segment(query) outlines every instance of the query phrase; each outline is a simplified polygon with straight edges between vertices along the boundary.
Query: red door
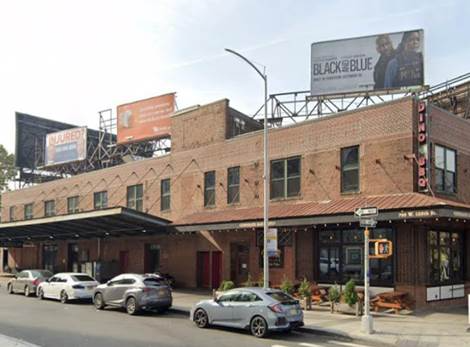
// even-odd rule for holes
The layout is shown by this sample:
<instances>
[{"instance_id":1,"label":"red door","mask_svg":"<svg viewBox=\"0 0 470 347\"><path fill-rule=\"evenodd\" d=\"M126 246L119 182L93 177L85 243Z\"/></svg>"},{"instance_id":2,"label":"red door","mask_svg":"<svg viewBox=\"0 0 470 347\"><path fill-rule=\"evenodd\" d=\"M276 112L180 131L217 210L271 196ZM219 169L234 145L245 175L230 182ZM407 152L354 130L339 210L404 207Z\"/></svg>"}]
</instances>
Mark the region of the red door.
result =
<instances>
[{"instance_id":1,"label":"red door","mask_svg":"<svg viewBox=\"0 0 470 347\"><path fill-rule=\"evenodd\" d=\"M209 288L210 286L210 259L209 252L197 252L197 286L203 288Z\"/></svg>"},{"instance_id":2,"label":"red door","mask_svg":"<svg viewBox=\"0 0 470 347\"><path fill-rule=\"evenodd\" d=\"M218 288L220 284L221 280L222 264L222 252L218 251L214 252L212 252L212 269L211 273L212 277L212 288Z\"/></svg>"},{"instance_id":3,"label":"red door","mask_svg":"<svg viewBox=\"0 0 470 347\"><path fill-rule=\"evenodd\" d=\"M120 273L124 273L128 272L129 256L129 252L127 251L120 251L119 256L119 265Z\"/></svg>"}]
</instances>

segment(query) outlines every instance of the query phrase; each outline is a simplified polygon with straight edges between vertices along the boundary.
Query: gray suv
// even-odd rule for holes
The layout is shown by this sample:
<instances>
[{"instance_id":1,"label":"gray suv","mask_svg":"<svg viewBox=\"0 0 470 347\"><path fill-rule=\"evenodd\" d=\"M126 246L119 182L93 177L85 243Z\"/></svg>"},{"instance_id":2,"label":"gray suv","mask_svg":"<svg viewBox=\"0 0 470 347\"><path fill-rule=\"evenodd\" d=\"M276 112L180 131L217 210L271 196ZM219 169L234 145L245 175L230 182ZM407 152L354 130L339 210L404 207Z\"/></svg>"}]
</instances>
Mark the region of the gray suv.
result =
<instances>
[{"instance_id":1,"label":"gray suv","mask_svg":"<svg viewBox=\"0 0 470 347\"><path fill-rule=\"evenodd\" d=\"M124 307L128 314L134 315L138 313L142 310L156 310L161 313L169 309L172 304L172 296L171 289L163 280L151 275L129 274L121 274L107 282L96 287L93 296L93 303L97 309L103 309L107 306Z\"/></svg>"}]
</instances>

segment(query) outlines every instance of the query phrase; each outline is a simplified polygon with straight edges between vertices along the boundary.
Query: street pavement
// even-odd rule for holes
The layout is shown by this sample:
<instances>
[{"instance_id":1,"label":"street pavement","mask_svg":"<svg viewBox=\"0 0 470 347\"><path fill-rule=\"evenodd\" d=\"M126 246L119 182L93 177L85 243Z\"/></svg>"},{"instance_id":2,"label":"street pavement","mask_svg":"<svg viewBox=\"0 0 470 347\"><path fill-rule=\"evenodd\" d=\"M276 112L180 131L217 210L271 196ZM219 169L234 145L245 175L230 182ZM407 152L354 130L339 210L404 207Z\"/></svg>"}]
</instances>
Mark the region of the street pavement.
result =
<instances>
[{"instance_id":1,"label":"street pavement","mask_svg":"<svg viewBox=\"0 0 470 347\"><path fill-rule=\"evenodd\" d=\"M130 316L118 309L97 310L88 302L72 303L64 305L57 301L47 300L41 301L34 297L27 298L21 295L8 295L4 287L0 289L0 347L22 347L34 345L48 347L109 347L130 346L135 347L158 346L166 347L187 346L222 347L226 346L281 347L358 347L375 345L356 341L343 337L295 332L288 334L273 334L265 339L254 338L247 332L239 330L217 328L203 329L196 328L186 315L173 312L165 314L148 313L137 316Z\"/></svg>"}]
</instances>

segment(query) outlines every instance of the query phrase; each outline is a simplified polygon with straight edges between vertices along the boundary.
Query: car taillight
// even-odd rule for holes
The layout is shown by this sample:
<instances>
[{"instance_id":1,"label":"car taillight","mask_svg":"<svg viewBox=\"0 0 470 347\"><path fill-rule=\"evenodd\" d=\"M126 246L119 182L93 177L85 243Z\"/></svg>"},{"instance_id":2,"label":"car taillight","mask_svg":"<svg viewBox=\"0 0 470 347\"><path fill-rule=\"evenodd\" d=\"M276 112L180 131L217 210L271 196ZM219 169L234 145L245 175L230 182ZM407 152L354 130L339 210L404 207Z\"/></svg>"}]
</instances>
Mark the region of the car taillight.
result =
<instances>
[{"instance_id":1,"label":"car taillight","mask_svg":"<svg viewBox=\"0 0 470 347\"><path fill-rule=\"evenodd\" d=\"M142 289L144 293L147 293L151 291L152 289L148 287L145 287Z\"/></svg>"},{"instance_id":2,"label":"car taillight","mask_svg":"<svg viewBox=\"0 0 470 347\"><path fill-rule=\"evenodd\" d=\"M34 279L32 282L33 286L35 286L39 285L40 282L39 279Z\"/></svg>"},{"instance_id":3,"label":"car taillight","mask_svg":"<svg viewBox=\"0 0 470 347\"><path fill-rule=\"evenodd\" d=\"M280 304L275 304L271 305L268 305L268 308L272 311L276 313L283 313L283 310Z\"/></svg>"},{"instance_id":4,"label":"car taillight","mask_svg":"<svg viewBox=\"0 0 470 347\"><path fill-rule=\"evenodd\" d=\"M75 289L84 289L86 288L82 285L73 285L72 288Z\"/></svg>"}]
</instances>

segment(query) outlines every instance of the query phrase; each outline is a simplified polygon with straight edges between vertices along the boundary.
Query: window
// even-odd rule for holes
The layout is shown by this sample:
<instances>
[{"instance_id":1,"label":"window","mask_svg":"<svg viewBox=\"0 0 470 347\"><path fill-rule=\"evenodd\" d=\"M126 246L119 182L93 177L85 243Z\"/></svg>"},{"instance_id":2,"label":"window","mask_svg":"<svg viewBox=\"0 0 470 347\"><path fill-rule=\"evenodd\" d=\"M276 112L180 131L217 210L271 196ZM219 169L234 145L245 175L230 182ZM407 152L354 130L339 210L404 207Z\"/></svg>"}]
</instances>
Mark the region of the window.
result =
<instances>
[{"instance_id":1,"label":"window","mask_svg":"<svg viewBox=\"0 0 470 347\"><path fill-rule=\"evenodd\" d=\"M79 211L79 196L75 196L71 197L68 197L67 200L67 210L68 214L78 213Z\"/></svg>"},{"instance_id":2,"label":"window","mask_svg":"<svg viewBox=\"0 0 470 347\"><path fill-rule=\"evenodd\" d=\"M127 207L139 211L143 211L143 187L142 183L137 185L129 186L127 188Z\"/></svg>"},{"instance_id":3,"label":"window","mask_svg":"<svg viewBox=\"0 0 470 347\"><path fill-rule=\"evenodd\" d=\"M233 167L228 169L227 176L227 203L230 204L239 203L240 199L240 167Z\"/></svg>"},{"instance_id":4,"label":"window","mask_svg":"<svg viewBox=\"0 0 470 347\"><path fill-rule=\"evenodd\" d=\"M462 233L458 232L438 231L430 231L428 236L429 252L429 282L432 284L446 284L459 283L463 281L463 276Z\"/></svg>"},{"instance_id":5,"label":"window","mask_svg":"<svg viewBox=\"0 0 470 347\"><path fill-rule=\"evenodd\" d=\"M204 174L204 206L214 206L215 204L215 182L216 180L215 175L215 171L209 171Z\"/></svg>"},{"instance_id":6,"label":"window","mask_svg":"<svg viewBox=\"0 0 470 347\"><path fill-rule=\"evenodd\" d=\"M456 184L456 151L437 145L435 147L435 174L436 190L440 192L451 193L456 193L457 189Z\"/></svg>"},{"instance_id":7,"label":"window","mask_svg":"<svg viewBox=\"0 0 470 347\"><path fill-rule=\"evenodd\" d=\"M299 196L300 194L300 181L301 177L300 170L300 157L291 158L271 161L271 199L275 199Z\"/></svg>"},{"instance_id":8,"label":"window","mask_svg":"<svg viewBox=\"0 0 470 347\"><path fill-rule=\"evenodd\" d=\"M15 206L11 206L9 209L9 219L10 221L14 221L15 219L16 212L16 208Z\"/></svg>"},{"instance_id":9,"label":"window","mask_svg":"<svg viewBox=\"0 0 470 347\"><path fill-rule=\"evenodd\" d=\"M169 178L167 179L161 180L161 209L162 211L171 209L171 187L170 180Z\"/></svg>"},{"instance_id":10,"label":"window","mask_svg":"<svg viewBox=\"0 0 470 347\"><path fill-rule=\"evenodd\" d=\"M108 198L107 191L103 191L99 192L95 192L94 195L94 208L95 210L100 209L104 209L108 207Z\"/></svg>"},{"instance_id":11,"label":"window","mask_svg":"<svg viewBox=\"0 0 470 347\"><path fill-rule=\"evenodd\" d=\"M341 192L355 192L359 191L359 146L350 147L341 149Z\"/></svg>"},{"instance_id":12,"label":"window","mask_svg":"<svg viewBox=\"0 0 470 347\"><path fill-rule=\"evenodd\" d=\"M49 200L44 202L44 213L45 217L55 216L55 200Z\"/></svg>"},{"instance_id":13,"label":"window","mask_svg":"<svg viewBox=\"0 0 470 347\"><path fill-rule=\"evenodd\" d=\"M29 203L24 205L24 219L27 220L32 219L33 217L33 203Z\"/></svg>"},{"instance_id":14,"label":"window","mask_svg":"<svg viewBox=\"0 0 470 347\"><path fill-rule=\"evenodd\" d=\"M344 230L325 230L319 232L319 274L320 280L331 283L336 282L341 283L345 283L350 279L354 279L356 283L362 283L364 275L363 271L364 245L363 230L355 229L348 229ZM386 259L370 259L370 279L372 284L377 285L393 285L393 256ZM393 229L378 228L371 231L371 238L385 238L393 241Z\"/></svg>"},{"instance_id":15,"label":"window","mask_svg":"<svg viewBox=\"0 0 470 347\"><path fill-rule=\"evenodd\" d=\"M268 257L269 265L270 268L284 268L284 256L286 247L292 247L293 241L294 236L292 231L278 231L278 251L277 255ZM262 230L257 230L257 236L256 243L259 248L259 267L261 268L263 267L264 245L264 234Z\"/></svg>"}]
</instances>

